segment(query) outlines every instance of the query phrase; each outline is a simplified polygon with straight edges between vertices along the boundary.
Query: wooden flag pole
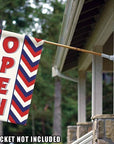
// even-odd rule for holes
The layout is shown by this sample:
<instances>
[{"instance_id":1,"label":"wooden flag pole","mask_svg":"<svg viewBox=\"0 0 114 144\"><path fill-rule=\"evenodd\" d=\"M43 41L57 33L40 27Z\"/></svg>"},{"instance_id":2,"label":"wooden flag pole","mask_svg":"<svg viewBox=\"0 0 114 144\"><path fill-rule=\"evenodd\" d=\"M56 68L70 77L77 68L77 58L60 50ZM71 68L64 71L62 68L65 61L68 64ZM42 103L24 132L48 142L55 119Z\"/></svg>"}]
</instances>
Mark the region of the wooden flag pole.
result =
<instances>
[{"instance_id":1,"label":"wooden flag pole","mask_svg":"<svg viewBox=\"0 0 114 144\"><path fill-rule=\"evenodd\" d=\"M68 48L69 49L78 51L91 54L99 56L103 56L101 55L103 54L92 51L87 50L79 48L66 45L53 42L47 41L45 40L44 42L48 44L55 45L61 47Z\"/></svg>"}]
</instances>

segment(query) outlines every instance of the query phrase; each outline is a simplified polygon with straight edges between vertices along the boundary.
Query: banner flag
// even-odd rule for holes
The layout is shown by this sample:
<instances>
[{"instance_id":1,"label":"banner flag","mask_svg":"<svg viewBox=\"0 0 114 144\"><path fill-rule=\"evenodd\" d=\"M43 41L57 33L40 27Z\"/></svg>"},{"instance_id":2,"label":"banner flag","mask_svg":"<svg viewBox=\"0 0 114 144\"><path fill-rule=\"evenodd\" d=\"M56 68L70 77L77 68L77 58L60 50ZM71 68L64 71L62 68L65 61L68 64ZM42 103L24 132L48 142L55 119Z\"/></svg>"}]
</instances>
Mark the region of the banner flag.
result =
<instances>
[{"instance_id":1,"label":"banner flag","mask_svg":"<svg viewBox=\"0 0 114 144\"><path fill-rule=\"evenodd\" d=\"M33 38L28 36L6 31L4 30L0 30L0 121L4 121L13 123L17 124L21 124L25 125L26 124L29 112L34 85L37 72L38 68L43 45L44 41L40 39Z\"/></svg>"}]
</instances>

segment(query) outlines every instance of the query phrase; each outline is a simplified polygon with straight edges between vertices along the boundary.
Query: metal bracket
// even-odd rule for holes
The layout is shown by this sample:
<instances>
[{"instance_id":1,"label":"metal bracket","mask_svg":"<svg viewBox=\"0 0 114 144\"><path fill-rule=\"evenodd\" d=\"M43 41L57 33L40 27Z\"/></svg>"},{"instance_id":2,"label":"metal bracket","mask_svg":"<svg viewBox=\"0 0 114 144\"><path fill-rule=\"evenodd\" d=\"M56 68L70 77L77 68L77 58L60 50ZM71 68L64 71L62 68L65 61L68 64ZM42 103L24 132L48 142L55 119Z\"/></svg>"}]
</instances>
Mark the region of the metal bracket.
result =
<instances>
[{"instance_id":1,"label":"metal bracket","mask_svg":"<svg viewBox=\"0 0 114 144\"><path fill-rule=\"evenodd\" d=\"M104 58L114 61L114 55L109 55L102 53L101 57L102 56Z\"/></svg>"},{"instance_id":2,"label":"metal bracket","mask_svg":"<svg viewBox=\"0 0 114 144\"><path fill-rule=\"evenodd\" d=\"M52 68L52 77L56 77L56 76L69 80L77 83L78 81L78 79L69 77L64 75L60 73L56 66L55 66L53 67Z\"/></svg>"}]
</instances>

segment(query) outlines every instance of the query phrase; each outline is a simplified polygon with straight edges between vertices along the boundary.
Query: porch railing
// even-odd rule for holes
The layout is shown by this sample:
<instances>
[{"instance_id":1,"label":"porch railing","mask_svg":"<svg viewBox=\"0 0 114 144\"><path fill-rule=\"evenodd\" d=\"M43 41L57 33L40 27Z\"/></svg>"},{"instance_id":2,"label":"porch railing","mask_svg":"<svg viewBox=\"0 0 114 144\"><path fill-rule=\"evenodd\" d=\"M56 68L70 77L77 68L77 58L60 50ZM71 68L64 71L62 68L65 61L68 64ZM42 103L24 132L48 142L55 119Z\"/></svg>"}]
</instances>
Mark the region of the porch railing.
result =
<instances>
[{"instance_id":1,"label":"porch railing","mask_svg":"<svg viewBox=\"0 0 114 144\"><path fill-rule=\"evenodd\" d=\"M91 131L89 132L75 141L71 144L92 144L93 136L93 131Z\"/></svg>"}]
</instances>

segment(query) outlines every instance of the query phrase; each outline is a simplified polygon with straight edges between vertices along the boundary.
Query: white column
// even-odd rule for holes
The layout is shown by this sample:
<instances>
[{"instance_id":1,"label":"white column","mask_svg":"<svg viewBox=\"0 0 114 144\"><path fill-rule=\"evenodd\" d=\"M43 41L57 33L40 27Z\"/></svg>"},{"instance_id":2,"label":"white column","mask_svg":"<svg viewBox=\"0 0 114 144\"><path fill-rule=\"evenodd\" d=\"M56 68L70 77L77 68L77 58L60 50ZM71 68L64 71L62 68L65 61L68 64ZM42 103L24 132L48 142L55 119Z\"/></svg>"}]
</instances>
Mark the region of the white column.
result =
<instances>
[{"instance_id":1,"label":"white column","mask_svg":"<svg viewBox=\"0 0 114 144\"><path fill-rule=\"evenodd\" d=\"M78 90L78 122L86 122L86 72L84 71L79 71L79 75Z\"/></svg>"},{"instance_id":2,"label":"white column","mask_svg":"<svg viewBox=\"0 0 114 144\"><path fill-rule=\"evenodd\" d=\"M97 56L93 55L92 58L92 116L94 116L98 114L102 114L103 105L102 102L103 101L102 98L102 66L103 68L102 64L103 66L102 61L102 57ZM98 52L99 49L100 53L102 51L102 47L96 47L94 50Z\"/></svg>"}]
</instances>

